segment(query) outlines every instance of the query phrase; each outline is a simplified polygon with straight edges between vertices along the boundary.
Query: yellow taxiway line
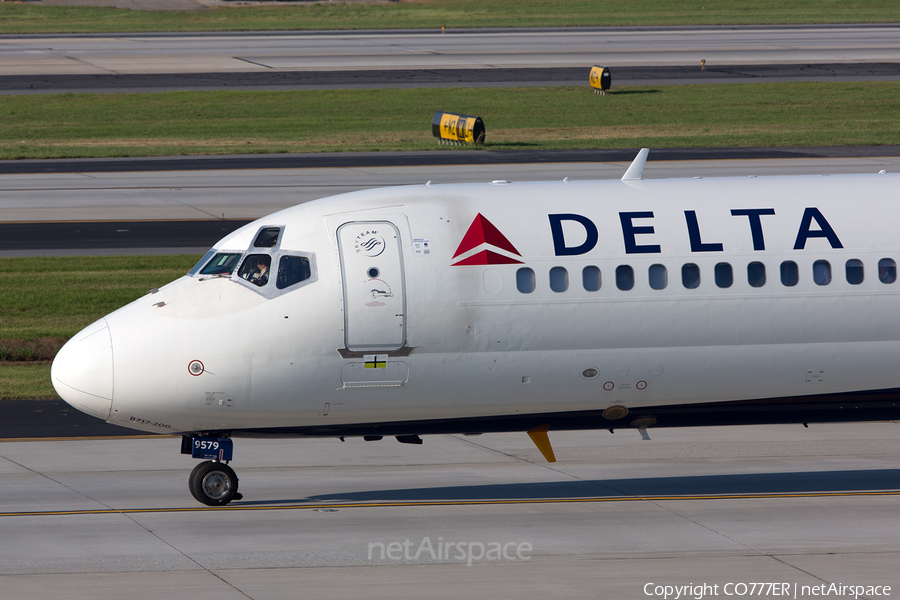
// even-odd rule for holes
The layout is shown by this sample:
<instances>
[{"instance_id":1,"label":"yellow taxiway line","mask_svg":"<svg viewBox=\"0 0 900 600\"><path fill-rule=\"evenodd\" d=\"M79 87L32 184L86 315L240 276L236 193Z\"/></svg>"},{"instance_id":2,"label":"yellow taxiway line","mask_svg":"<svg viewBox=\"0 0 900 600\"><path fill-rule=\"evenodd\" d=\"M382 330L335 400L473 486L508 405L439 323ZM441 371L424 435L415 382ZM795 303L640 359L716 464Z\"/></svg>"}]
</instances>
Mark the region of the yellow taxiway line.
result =
<instances>
[{"instance_id":1,"label":"yellow taxiway line","mask_svg":"<svg viewBox=\"0 0 900 600\"><path fill-rule=\"evenodd\" d=\"M876 496L900 496L900 490L881 491L784 493L741 495L737 494L709 495L639 496L527 499L472 500L373 502L316 504L264 505L230 505L219 507L198 506L194 507L74 510L70 511L24 511L0 513L0 517L99 515L163 513L211 511L317 510L330 509L420 507L445 506L478 506L532 504L562 504L575 503L687 501L694 500L725 500L813 498Z\"/></svg>"}]
</instances>

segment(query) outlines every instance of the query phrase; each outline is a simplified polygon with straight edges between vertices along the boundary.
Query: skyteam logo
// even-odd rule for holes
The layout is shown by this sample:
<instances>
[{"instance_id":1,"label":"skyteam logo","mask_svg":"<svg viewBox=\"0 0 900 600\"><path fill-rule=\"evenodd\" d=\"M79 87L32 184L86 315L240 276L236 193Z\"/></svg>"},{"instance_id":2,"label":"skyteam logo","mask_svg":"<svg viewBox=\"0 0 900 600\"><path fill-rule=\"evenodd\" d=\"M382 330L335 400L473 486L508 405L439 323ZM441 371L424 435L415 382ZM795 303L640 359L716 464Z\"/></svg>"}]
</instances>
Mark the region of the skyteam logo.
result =
<instances>
[{"instance_id":1,"label":"skyteam logo","mask_svg":"<svg viewBox=\"0 0 900 600\"><path fill-rule=\"evenodd\" d=\"M383 253L386 247L383 237L376 231L366 231L357 236L354 243L356 252L361 253L369 257L376 257Z\"/></svg>"},{"instance_id":2,"label":"skyteam logo","mask_svg":"<svg viewBox=\"0 0 900 600\"><path fill-rule=\"evenodd\" d=\"M514 264L523 264L521 260L522 256L507 238L489 221L479 213L475 218L465 234L452 259L461 258L456 262L452 263L452 266Z\"/></svg>"}]
</instances>

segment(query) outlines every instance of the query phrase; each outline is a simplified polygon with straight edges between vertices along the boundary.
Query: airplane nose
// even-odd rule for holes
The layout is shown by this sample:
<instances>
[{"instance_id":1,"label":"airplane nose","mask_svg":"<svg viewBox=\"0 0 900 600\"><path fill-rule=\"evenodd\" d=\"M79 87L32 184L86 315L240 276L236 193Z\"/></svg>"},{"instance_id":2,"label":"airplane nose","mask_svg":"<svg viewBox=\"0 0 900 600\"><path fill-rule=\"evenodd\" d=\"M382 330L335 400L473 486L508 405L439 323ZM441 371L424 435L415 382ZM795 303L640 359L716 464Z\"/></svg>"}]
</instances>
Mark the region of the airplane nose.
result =
<instances>
[{"instance_id":1,"label":"airplane nose","mask_svg":"<svg viewBox=\"0 0 900 600\"><path fill-rule=\"evenodd\" d=\"M110 416L113 394L113 359L111 335L106 320L102 319L84 329L67 342L57 354L51 366L51 381L58 394L71 406L85 413L107 420Z\"/></svg>"}]
</instances>

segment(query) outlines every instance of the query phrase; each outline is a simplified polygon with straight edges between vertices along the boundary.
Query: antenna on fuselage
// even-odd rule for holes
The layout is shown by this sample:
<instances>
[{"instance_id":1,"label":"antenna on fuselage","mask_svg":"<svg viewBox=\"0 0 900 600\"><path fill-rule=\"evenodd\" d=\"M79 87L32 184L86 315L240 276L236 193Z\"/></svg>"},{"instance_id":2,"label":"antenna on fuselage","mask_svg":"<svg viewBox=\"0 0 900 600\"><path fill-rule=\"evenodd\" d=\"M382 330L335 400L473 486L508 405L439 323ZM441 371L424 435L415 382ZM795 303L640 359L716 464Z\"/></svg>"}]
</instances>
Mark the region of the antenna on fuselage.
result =
<instances>
[{"instance_id":1,"label":"antenna on fuselage","mask_svg":"<svg viewBox=\"0 0 900 600\"><path fill-rule=\"evenodd\" d=\"M642 172L649 153L649 148L642 148L637 155L621 179L623 181L635 181L642 180Z\"/></svg>"}]
</instances>

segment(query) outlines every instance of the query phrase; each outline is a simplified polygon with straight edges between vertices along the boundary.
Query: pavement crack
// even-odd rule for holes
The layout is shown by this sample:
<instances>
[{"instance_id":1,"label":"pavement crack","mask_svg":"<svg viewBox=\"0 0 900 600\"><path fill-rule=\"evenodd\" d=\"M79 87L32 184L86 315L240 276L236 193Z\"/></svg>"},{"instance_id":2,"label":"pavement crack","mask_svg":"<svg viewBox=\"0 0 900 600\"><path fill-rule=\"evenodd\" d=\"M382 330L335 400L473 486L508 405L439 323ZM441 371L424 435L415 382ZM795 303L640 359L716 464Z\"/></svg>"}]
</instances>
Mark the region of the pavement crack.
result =
<instances>
[{"instance_id":1,"label":"pavement crack","mask_svg":"<svg viewBox=\"0 0 900 600\"><path fill-rule=\"evenodd\" d=\"M598 488L615 492L624 496L634 496L636 495L609 486L605 486L597 482L567 472L555 466L551 463L547 463L534 461L486 446L466 437L454 436L452 437L488 451L510 458L514 460L541 468L549 470L564 476L569 479L587 484Z\"/></svg>"},{"instance_id":2,"label":"pavement crack","mask_svg":"<svg viewBox=\"0 0 900 600\"><path fill-rule=\"evenodd\" d=\"M811 572L789 563L778 556L774 554L769 554L765 554L765 555L782 564L794 570L798 571L824 583L832 583L818 576Z\"/></svg>"},{"instance_id":3,"label":"pavement crack","mask_svg":"<svg viewBox=\"0 0 900 600\"><path fill-rule=\"evenodd\" d=\"M224 219L224 213L218 215L180 200L175 196L157 189L157 193L161 196L183 207L191 209L215 219ZM166 189L171 191L171 187Z\"/></svg>"},{"instance_id":4,"label":"pavement crack","mask_svg":"<svg viewBox=\"0 0 900 600\"><path fill-rule=\"evenodd\" d=\"M99 505L109 510L116 510L115 508L72 487L44 473L35 470L6 456L0 455L0 457L9 462L24 469L30 473L38 476L54 483L73 493Z\"/></svg>"},{"instance_id":5,"label":"pavement crack","mask_svg":"<svg viewBox=\"0 0 900 600\"><path fill-rule=\"evenodd\" d=\"M504 451L489 447L479 443L467 436L450 435L450 437L477 447L490 452L496 454L510 458L516 461L534 465L537 466L543 466L536 462Z\"/></svg>"},{"instance_id":6,"label":"pavement crack","mask_svg":"<svg viewBox=\"0 0 900 600\"><path fill-rule=\"evenodd\" d=\"M77 57L65 54L61 54L55 51L51 53L59 58L60 58L85 66L104 71L108 74L116 75L118 72L112 69L106 68L86 60L81 59Z\"/></svg>"},{"instance_id":7,"label":"pavement crack","mask_svg":"<svg viewBox=\"0 0 900 600\"><path fill-rule=\"evenodd\" d=\"M197 566L197 567L236 591L244 597L253 600L253 598L197 560L180 549L140 522L130 514L124 513L119 513L137 526L153 537L179 554L187 560Z\"/></svg>"},{"instance_id":8,"label":"pavement crack","mask_svg":"<svg viewBox=\"0 0 900 600\"><path fill-rule=\"evenodd\" d=\"M724 538L761 556L770 556L770 554L759 549L749 544L740 541L735 538L713 528L687 516L670 507L664 506L661 502L653 500L646 500L650 503L667 512L714 534Z\"/></svg>"}]
</instances>

